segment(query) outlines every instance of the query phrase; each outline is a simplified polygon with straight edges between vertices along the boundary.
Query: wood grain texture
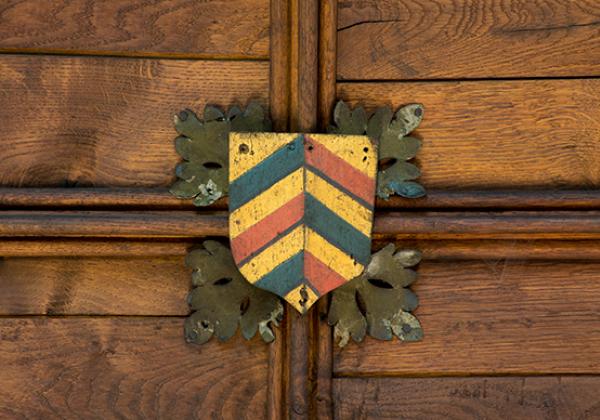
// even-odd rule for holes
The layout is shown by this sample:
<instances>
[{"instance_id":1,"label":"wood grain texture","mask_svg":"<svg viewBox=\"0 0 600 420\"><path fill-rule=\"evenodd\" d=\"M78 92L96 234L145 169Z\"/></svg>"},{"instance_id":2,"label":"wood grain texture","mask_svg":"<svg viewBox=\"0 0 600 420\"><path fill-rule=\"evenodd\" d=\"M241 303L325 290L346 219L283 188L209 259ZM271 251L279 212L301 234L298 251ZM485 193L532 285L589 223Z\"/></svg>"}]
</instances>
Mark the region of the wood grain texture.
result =
<instances>
[{"instance_id":1,"label":"wood grain texture","mask_svg":"<svg viewBox=\"0 0 600 420\"><path fill-rule=\"evenodd\" d=\"M523 374L534 373L539 374L600 373L600 313L597 308L600 297L600 264L593 262L544 262L508 261L498 258L484 261L462 262L423 262L419 269L419 279L413 288L419 297L420 305L415 312L423 327L425 337L420 343L401 344L397 341L385 342L369 339L359 345L352 343L342 350L336 349L334 356L336 374L344 376L365 375L418 375Z\"/></svg>"},{"instance_id":2,"label":"wood grain texture","mask_svg":"<svg viewBox=\"0 0 600 420\"><path fill-rule=\"evenodd\" d=\"M600 378L596 377L494 377L472 378L427 378L415 379L401 378L338 379L334 381L335 391L335 417L339 419L397 419L432 420L436 419L459 420L473 419L502 420L506 419L525 420L592 419L600 417Z\"/></svg>"},{"instance_id":3,"label":"wood grain texture","mask_svg":"<svg viewBox=\"0 0 600 420\"><path fill-rule=\"evenodd\" d=\"M184 256L173 257L142 256L138 257L105 257L3 258L0 262L0 315L175 315L184 316L189 313L186 297L191 285L191 271L184 266Z\"/></svg>"},{"instance_id":4,"label":"wood grain texture","mask_svg":"<svg viewBox=\"0 0 600 420\"><path fill-rule=\"evenodd\" d=\"M0 415L4 418L229 418L263 418L265 414L267 359L268 347L258 340L247 342L239 338L223 344L213 341L201 347L186 344L182 336L183 318L87 318L0 318L0 360L3 368L0 374Z\"/></svg>"},{"instance_id":5,"label":"wood grain texture","mask_svg":"<svg viewBox=\"0 0 600 420\"><path fill-rule=\"evenodd\" d=\"M34 0L7 0L0 9L0 51L54 52L84 54L136 55L160 55L198 57L210 56L267 58L269 53L269 0L231 0L225 1L163 0L147 2L137 2L133 0L92 1L82 0L68 0L57 2L41 2Z\"/></svg>"},{"instance_id":6,"label":"wood grain texture","mask_svg":"<svg viewBox=\"0 0 600 420\"><path fill-rule=\"evenodd\" d=\"M600 190L562 189L531 190L527 189L463 190L450 190L428 189L426 197L409 199L393 195L389 200L376 199L376 208L381 209L405 209L442 210L446 209L511 210L555 210L559 209L572 210L600 210ZM179 199L170 194L167 188L51 188L0 188L0 209L102 209L119 207L130 209L158 209L162 210L181 209L197 209L190 200ZM224 197L206 208L212 210L228 210L228 199Z\"/></svg>"},{"instance_id":7,"label":"wood grain texture","mask_svg":"<svg viewBox=\"0 0 600 420\"><path fill-rule=\"evenodd\" d=\"M519 239L523 240L554 239L570 240L577 239L600 239L600 211L507 211L503 212L381 212L375 215L373 232L376 239L479 239ZM228 213L221 211L196 212L192 211L128 211L7 211L0 212L0 237L9 238L55 237L66 238L116 238L195 239L210 236L229 236Z\"/></svg>"},{"instance_id":8,"label":"wood grain texture","mask_svg":"<svg viewBox=\"0 0 600 420\"><path fill-rule=\"evenodd\" d=\"M466 189L537 188L597 189L600 185L600 116L600 79L584 80L554 80L415 83L338 83L338 96L353 103L360 103L371 109L388 104L396 108L405 103L420 102L425 106L425 117L415 134L423 140L423 146L416 158L423 174L419 181L428 189L462 190Z\"/></svg>"},{"instance_id":9,"label":"wood grain texture","mask_svg":"<svg viewBox=\"0 0 600 420\"><path fill-rule=\"evenodd\" d=\"M180 159L174 148L175 132L172 119L174 114L187 107L200 112L206 103L227 106L237 103L244 105L253 97L266 106L268 100L269 66L268 62L233 62L82 57L5 55L0 57L0 126L0 185L15 187L45 187L68 186L100 187L109 186L153 187L170 185L174 178L174 168Z\"/></svg>"},{"instance_id":10,"label":"wood grain texture","mask_svg":"<svg viewBox=\"0 0 600 420\"><path fill-rule=\"evenodd\" d=\"M338 27L338 78L359 80L386 79L420 79L584 76L598 75L598 64L600 60L600 5L593 1L575 1L547 0L532 2L523 2L516 0L468 0L464 1L430 0L417 2L405 0L340 0Z\"/></svg>"}]
</instances>

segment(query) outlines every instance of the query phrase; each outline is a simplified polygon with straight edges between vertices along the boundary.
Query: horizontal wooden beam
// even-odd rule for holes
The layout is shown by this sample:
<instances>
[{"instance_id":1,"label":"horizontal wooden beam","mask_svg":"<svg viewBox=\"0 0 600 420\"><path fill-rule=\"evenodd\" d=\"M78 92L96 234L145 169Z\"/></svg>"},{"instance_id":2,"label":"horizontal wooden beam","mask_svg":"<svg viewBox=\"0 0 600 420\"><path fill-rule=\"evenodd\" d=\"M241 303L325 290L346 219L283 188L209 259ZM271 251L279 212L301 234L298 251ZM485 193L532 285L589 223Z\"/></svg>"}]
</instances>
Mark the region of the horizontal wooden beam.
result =
<instances>
[{"instance_id":1,"label":"horizontal wooden beam","mask_svg":"<svg viewBox=\"0 0 600 420\"><path fill-rule=\"evenodd\" d=\"M394 238L405 239L600 239L600 211L512 211L508 212L378 212L374 224L374 238L379 239ZM228 236L228 213L223 211L202 212L186 211L127 211L13 211L0 211L0 237L103 237L126 238L197 238L211 236Z\"/></svg>"},{"instance_id":2,"label":"horizontal wooden beam","mask_svg":"<svg viewBox=\"0 0 600 420\"><path fill-rule=\"evenodd\" d=\"M407 199L395 196L387 200L377 199L377 207L383 209L518 209L600 209L600 190L569 189L565 190L555 189L549 190L505 189L481 190L434 190L428 190L427 196L419 199ZM171 195L166 187L147 188L20 188L0 187L0 208L6 209L15 208L79 208L140 207L155 209L197 209L190 200L181 200ZM227 209L228 203L224 198L206 209L213 210Z\"/></svg>"}]
</instances>

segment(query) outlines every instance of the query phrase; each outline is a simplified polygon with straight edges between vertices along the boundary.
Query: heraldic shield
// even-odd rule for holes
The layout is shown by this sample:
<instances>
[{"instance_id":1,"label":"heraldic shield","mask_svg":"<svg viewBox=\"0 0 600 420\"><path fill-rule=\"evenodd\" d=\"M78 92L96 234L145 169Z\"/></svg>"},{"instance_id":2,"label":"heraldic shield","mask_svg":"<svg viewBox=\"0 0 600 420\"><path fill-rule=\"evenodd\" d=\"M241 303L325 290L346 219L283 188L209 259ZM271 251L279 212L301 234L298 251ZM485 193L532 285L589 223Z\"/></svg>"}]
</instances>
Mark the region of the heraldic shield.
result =
<instances>
[{"instance_id":1,"label":"heraldic shield","mask_svg":"<svg viewBox=\"0 0 600 420\"><path fill-rule=\"evenodd\" d=\"M232 253L240 272L251 284L281 296L303 314L322 296L361 274L369 262L371 253L371 237L376 186L377 156L376 146L367 136L344 135L271 133L231 133L229 139L229 227Z\"/></svg>"}]
</instances>

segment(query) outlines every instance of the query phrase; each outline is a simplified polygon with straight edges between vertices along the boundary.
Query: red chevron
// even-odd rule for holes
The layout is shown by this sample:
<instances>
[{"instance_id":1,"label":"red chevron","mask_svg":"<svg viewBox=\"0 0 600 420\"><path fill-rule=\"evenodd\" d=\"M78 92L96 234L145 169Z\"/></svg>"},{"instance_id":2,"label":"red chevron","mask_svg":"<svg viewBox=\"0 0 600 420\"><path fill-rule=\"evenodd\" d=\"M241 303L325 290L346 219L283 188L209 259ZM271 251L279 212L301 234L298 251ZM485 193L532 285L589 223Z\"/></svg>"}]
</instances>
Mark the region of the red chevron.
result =
<instances>
[{"instance_id":1,"label":"red chevron","mask_svg":"<svg viewBox=\"0 0 600 420\"><path fill-rule=\"evenodd\" d=\"M330 268L315 257L310 252L306 251L304 253L304 271L306 280L318 291L321 296L347 282L340 274Z\"/></svg>"},{"instance_id":2,"label":"red chevron","mask_svg":"<svg viewBox=\"0 0 600 420\"><path fill-rule=\"evenodd\" d=\"M276 238L282 232L301 219L304 213L304 194L301 193L266 217L239 235L235 238L231 240L231 248L235 261L240 262L264 246L270 241Z\"/></svg>"},{"instance_id":3,"label":"red chevron","mask_svg":"<svg viewBox=\"0 0 600 420\"><path fill-rule=\"evenodd\" d=\"M327 148L313 138L307 136L314 148L306 154L306 162L343 187L355 195L361 198L368 203L374 203L375 191L375 183L372 178L368 176L338 156L329 151Z\"/></svg>"}]
</instances>

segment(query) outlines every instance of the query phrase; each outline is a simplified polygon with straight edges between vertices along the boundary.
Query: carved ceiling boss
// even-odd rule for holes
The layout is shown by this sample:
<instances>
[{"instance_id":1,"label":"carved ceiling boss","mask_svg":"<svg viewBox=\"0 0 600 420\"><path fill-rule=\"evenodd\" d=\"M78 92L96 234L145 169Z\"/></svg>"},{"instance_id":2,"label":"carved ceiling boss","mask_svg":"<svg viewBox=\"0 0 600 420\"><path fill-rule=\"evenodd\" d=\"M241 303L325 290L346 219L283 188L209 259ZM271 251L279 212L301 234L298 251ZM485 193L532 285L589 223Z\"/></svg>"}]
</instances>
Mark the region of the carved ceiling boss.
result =
<instances>
[{"instance_id":1,"label":"carved ceiling boss","mask_svg":"<svg viewBox=\"0 0 600 420\"><path fill-rule=\"evenodd\" d=\"M232 337L239 327L247 340L258 333L267 343L275 339L271 325L278 325L284 310L282 299L303 314L321 297L332 291L328 318L340 347L350 340L361 341L367 333L377 339L390 340L395 336L406 341L420 340L423 334L419 321L410 313L418 306L417 296L408 288L417 278L413 268L421 259L417 250L397 250L395 244L388 244L371 255L371 236L376 196L384 200L395 194L409 198L422 197L426 191L415 181L420 175L419 169L410 162L420 148L420 140L409 135L423 119L423 107L418 104L405 105L394 113L388 108L378 108L370 117L361 106L352 110L341 100L334 109L334 123L325 134L297 133L272 133L270 121L260 105L251 102L244 110L234 106L226 112L208 105L201 120L189 109L175 115L176 149L184 160L176 169L178 180L171 188L172 194L183 199L192 199L196 206L207 206L228 195L230 245L209 239L188 254L186 262L193 270L193 289L187 299L193 312L186 322L185 335L189 342L204 343L215 334L221 341Z\"/></svg>"}]
</instances>

